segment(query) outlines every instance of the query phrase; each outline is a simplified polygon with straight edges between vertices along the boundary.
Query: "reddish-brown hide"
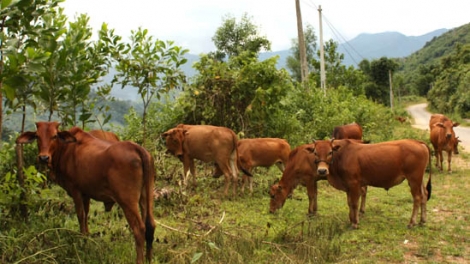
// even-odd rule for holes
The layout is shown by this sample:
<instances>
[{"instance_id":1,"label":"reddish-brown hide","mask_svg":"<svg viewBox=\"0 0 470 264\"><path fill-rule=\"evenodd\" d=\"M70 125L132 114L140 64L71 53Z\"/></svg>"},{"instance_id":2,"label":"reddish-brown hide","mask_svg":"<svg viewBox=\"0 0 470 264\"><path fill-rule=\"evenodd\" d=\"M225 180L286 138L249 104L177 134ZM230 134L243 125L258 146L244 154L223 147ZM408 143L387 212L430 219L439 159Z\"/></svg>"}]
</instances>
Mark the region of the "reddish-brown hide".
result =
<instances>
[{"instance_id":1,"label":"reddish-brown hide","mask_svg":"<svg viewBox=\"0 0 470 264\"><path fill-rule=\"evenodd\" d=\"M332 186L347 193L349 209L349 218L353 228L358 228L359 218L358 202L361 194L361 186L371 186L383 188L387 190L407 179L413 199L413 207L412 214L408 227L416 225L416 218L419 208L421 208L421 218L420 223L426 223L426 203L431 193L431 169L426 189L423 181L426 168L430 160L430 150L424 142L406 139L372 144L364 144L355 142L351 140L328 140L316 141L314 145L310 150L315 156L318 176L326 176Z\"/></svg>"},{"instance_id":2,"label":"reddish-brown hide","mask_svg":"<svg viewBox=\"0 0 470 264\"><path fill-rule=\"evenodd\" d=\"M361 126L359 124L355 123L344 125L335 127L332 134L332 138L339 139L353 139L362 140L363 135L363 131Z\"/></svg>"},{"instance_id":3,"label":"reddish-brown hide","mask_svg":"<svg viewBox=\"0 0 470 264\"><path fill-rule=\"evenodd\" d=\"M136 263L144 263L144 245L146 241L146 256L149 263L152 257L152 245L155 227L153 215L153 196L152 196L155 173L152 157L144 148L131 142L119 142L113 143L98 139L76 127L66 131L59 131L59 122L36 122L37 132L25 132L18 137L16 142L20 144L31 143L36 139L39 153L38 158L40 162L46 163L55 176L55 180L73 199L80 227L80 231L84 234L89 233L87 220L91 198L106 203L118 203L123 211L134 236L137 254Z\"/></svg>"},{"instance_id":4,"label":"reddish-brown hide","mask_svg":"<svg viewBox=\"0 0 470 264\"><path fill-rule=\"evenodd\" d=\"M241 166L251 173L254 167L270 167L275 164L283 172L287 163L291 149L289 144L285 139L275 138L254 138L252 139L242 139L238 141L238 147L240 163ZM242 190L243 192L247 180L249 183L250 193L253 193L253 178L243 173L243 179Z\"/></svg>"},{"instance_id":5,"label":"reddish-brown hide","mask_svg":"<svg viewBox=\"0 0 470 264\"><path fill-rule=\"evenodd\" d=\"M196 173L194 159L200 160L204 162L215 162L223 173L225 178L225 182L224 195L227 196L230 183L232 181L233 194L237 194L238 176L238 166L239 158L237 145L238 139L236 135L230 128L206 125L185 125L181 124L174 128L163 133L162 136L165 140L168 152L177 157L183 162L184 172L184 178L187 179L189 171L193 179L193 184L196 184ZM251 176L249 172L246 173Z\"/></svg>"},{"instance_id":6,"label":"reddish-brown hide","mask_svg":"<svg viewBox=\"0 0 470 264\"><path fill-rule=\"evenodd\" d=\"M271 186L269 193L271 197L270 204L270 212L273 213L278 209L282 208L287 198L299 184L306 186L309 199L308 215L315 215L317 211L317 181L327 179L326 175L318 175L315 160L315 155L308 150L314 148L314 144L306 144L298 147L291 151L286 167L279 182ZM361 202L361 212L364 212L365 208L365 203L366 193L364 190Z\"/></svg>"},{"instance_id":7,"label":"reddish-brown hide","mask_svg":"<svg viewBox=\"0 0 470 264\"><path fill-rule=\"evenodd\" d=\"M451 166L452 153L459 154L458 148L458 144L460 141L456 136L453 128L458 126L461 124L452 122L449 118L441 114L433 114L430 119L429 125L430 127L430 140L433 146L436 159L436 165L442 172L443 168L443 151L447 152L448 172L452 173Z\"/></svg>"},{"instance_id":8,"label":"reddish-brown hide","mask_svg":"<svg viewBox=\"0 0 470 264\"><path fill-rule=\"evenodd\" d=\"M88 133L100 139L112 142L116 142L120 141L119 137L114 133L109 131L99 130L92 130L88 132Z\"/></svg>"}]
</instances>

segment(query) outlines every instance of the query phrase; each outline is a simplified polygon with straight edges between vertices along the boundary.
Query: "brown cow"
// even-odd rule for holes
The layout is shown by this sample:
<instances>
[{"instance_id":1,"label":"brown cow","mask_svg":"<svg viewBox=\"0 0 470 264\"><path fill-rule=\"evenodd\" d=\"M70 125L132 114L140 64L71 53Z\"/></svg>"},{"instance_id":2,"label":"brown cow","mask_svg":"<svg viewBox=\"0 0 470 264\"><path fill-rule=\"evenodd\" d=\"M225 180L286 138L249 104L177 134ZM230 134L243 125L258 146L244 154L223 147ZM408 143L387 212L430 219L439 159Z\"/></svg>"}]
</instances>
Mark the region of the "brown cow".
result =
<instances>
[{"instance_id":1,"label":"brown cow","mask_svg":"<svg viewBox=\"0 0 470 264\"><path fill-rule=\"evenodd\" d=\"M275 164L282 172L285 168L285 164L287 163L291 149L289 144L285 139L275 138L254 138L252 139L242 139L238 141L238 147L240 166L251 173L254 167L269 167ZM253 185L253 178L243 174L242 193L244 189L246 181L248 181L250 185L250 193L253 193L252 183Z\"/></svg>"},{"instance_id":2,"label":"brown cow","mask_svg":"<svg viewBox=\"0 0 470 264\"><path fill-rule=\"evenodd\" d=\"M194 160L195 158L204 162L215 162L223 172L225 179L225 184L224 195L227 196L230 183L231 180L233 184L233 194L235 195L237 191L238 177L238 170L237 166L239 158L238 154L237 145L238 140L236 135L230 128L207 125L178 125L178 126L163 133L162 136L165 139L168 152L177 157L183 162L185 180L188 176L188 172L192 175L194 185L196 174ZM252 175L248 171L246 175Z\"/></svg>"},{"instance_id":3,"label":"brown cow","mask_svg":"<svg viewBox=\"0 0 470 264\"><path fill-rule=\"evenodd\" d=\"M118 136L112 132L108 131L100 130L92 130L88 132L88 133L94 136L99 139L104 140L111 142L119 142L120 140ZM104 202L105 210L107 212L111 211L111 210L115 203L116 202L113 201L109 202Z\"/></svg>"},{"instance_id":4,"label":"brown cow","mask_svg":"<svg viewBox=\"0 0 470 264\"><path fill-rule=\"evenodd\" d=\"M121 206L130 227L134 235L137 254L136 263L144 263L144 245L146 240L146 256L149 263L152 258L152 244L154 235L155 223L153 216L153 188L155 173L152 157L144 148L131 142L121 142L113 143L98 139L76 127L72 128L68 131L59 131L59 122L36 122L37 132L24 132L16 140L17 144L31 143L37 139L39 153L38 158L40 162L47 164L56 177L56 181L73 199L80 227L81 234L89 234L87 219L89 211L90 199L107 203L116 202Z\"/></svg>"},{"instance_id":5,"label":"brown cow","mask_svg":"<svg viewBox=\"0 0 470 264\"><path fill-rule=\"evenodd\" d=\"M433 114L430 119L429 125L430 127L430 140L433 146L436 159L436 166L441 172L443 169L443 151L447 152L448 168L448 172L451 173L451 166L452 152L455 154L459 154L458 149L458 143L461 141L455 135L453 128L460 125L458 122L454 123L447 117L443 115L439 114Z\"/></svg>"},{"instance_id":6,"label":"brown cow","mask_svg":"<svg viewBox=\"0 0 470 264\"><path fill-rule=\"evenodd\" d=\"M349 124L335 127L332 134L332 138L339 139L353 139L362 140L363 134L362 128L359 124L355 123L351 123Z\"/></svg>"},{"instance_id":7,"label":"brown cow","mask_svg":"<svg viewBox=\"0 0 470 264\"><path fill-rule=\"evenodd\" d=\"M88 133L100 139L105 140L112 142L119 142L120 140L118 136L112 132L108 131L100 130L92 130L88 132Z\"/></svg>"},{"instance_id":8,"label":"brown cow","mask_svg":"<svg viewBox=\"0 0 470 264\"><path fill-rule=\"evenodd\" d=\"M317 211L317 181L327 179L326 175L318 175L315 160L315 155L308 150L314 148L314 144L306 144L298 147L291 151L287 165L279 182L271 186L269 193L271 197L270 204L270 213L274 213L278 209L282 208L287 198L299 184L306 186L309 199L308 215L315 215ZM361 212L364 212L365 206L366 192L364 191L362 196L361 205Z\"/></svg>"},{"instance_id":9,"label":"brown cow","mask_svg":"<svg viewBox=\"0 0 470 264\"><path fill-rule=\"evenodd\" d=\"M429 147L423 142L409 139L392 141L373 144L363 144L348 140L333 140L316 141L313 148L308 149L315 154L315 162L317 166L317 173L322 176L326 176L330 184L337 189L345 191L347 195L349 210L349 218L353 228L357 228L359 221L358 203L362 186L373 186L388 189L399 184L407 178L413 199L413 206L412 215L408 227L416 225L416 215L421 206L421 224L426 223L426 203L431 194L431 168L429 173L429 177L426 188L423 183L425 170L431 159Z\"/></svg>"}]
</instances>

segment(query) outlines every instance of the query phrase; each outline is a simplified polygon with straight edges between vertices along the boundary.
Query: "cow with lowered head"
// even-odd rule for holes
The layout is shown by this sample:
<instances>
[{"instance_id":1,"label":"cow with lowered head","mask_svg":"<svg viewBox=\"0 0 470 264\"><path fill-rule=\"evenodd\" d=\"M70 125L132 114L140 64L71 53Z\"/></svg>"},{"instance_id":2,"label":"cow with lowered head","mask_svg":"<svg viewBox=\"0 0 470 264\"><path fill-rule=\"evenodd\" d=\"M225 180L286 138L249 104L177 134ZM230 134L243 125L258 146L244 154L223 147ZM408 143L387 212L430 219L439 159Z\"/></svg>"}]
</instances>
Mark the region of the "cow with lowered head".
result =
<instances>
[{"instance_id":1,"label":"cow with lowered head","mask_svg":"<svg viewBox=\"0 0 470 264\"><path fill-rule=\"evenodd\" d=\"M193 180L193 184L195 184L196 178L196 173L194 159L200 160L204 162L215 162L222 172L225 178L224 196L227 196L230 183L232 183L233 193L236 196L238 181L238 169L237 165L239 161L238 147L237 146L238 139L235 133L230 128L208 125L189 125L181 124L163 133L162 136L165 140L168 152L177 157L183 162L184 174L186 180L191 172ZM247 175L251 176L251 173L244 171Z\"/></svg>"},{"instance_id":2,"label":"cow with lowered head","mask_svg":"<svg viewBox=\"0 0 470 264\"><path fill-rule=\"evenodd\" d=\"M144 245L146 241L146 250L145 254L148 262L152 260L152 244L154 236L155 224L153 216L153 187L155 175L154 163L150 154L142 147L129 141L123 142L111 142L99 139L77 127L74 127L67 131L60 131L58 122L36 122L37 131L31 132L24 132L16 140L17 144L31 143L37 140L38 152L38 160L48 166L55 178L55 182L63 188L73 200L80 227L81 234L89 234L87 218L89 213L90 199L101 201L107 204L117 203L122 209L134 236L137 255L136 263L144 263Z\"/></svg>"},{"instance_id":3,"label":"cow with lowered head","mask_svg":"<svg viewBox=\"0 0 470 264\"><path fill-rule=\"evenodd\" d=\"M332 134L332 138L339 139L353 139L362 140L363 135L363 131L361 126L354 122L349 124L334 127L334 129Z\"/></svg>"}]
</instances>

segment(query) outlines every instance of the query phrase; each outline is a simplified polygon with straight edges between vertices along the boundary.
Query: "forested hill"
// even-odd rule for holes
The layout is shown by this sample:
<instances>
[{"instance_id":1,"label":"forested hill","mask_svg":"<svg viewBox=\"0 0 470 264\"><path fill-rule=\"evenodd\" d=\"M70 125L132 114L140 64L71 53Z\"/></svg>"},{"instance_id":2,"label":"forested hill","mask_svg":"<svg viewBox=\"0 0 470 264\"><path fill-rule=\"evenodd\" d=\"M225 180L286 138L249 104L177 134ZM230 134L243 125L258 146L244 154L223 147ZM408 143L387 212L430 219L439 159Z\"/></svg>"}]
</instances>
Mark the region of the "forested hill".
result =
<instances>
[{"instance_id":1,"label":"forested hill","mask_svg":"<svg viewBox=\"0 0 470 264\"><path fill-rule=\"evenodd\" d=\"M417 71L421 66L425 65L429 65L439 63L441 58L450 55L454 51L457 44L466 44L470 43L470 23L453 29L437 37L435 37L424 45L424 47L415 52L409 56L405 58L402 70L409 73Z\"/></svg>"}]
</instances>

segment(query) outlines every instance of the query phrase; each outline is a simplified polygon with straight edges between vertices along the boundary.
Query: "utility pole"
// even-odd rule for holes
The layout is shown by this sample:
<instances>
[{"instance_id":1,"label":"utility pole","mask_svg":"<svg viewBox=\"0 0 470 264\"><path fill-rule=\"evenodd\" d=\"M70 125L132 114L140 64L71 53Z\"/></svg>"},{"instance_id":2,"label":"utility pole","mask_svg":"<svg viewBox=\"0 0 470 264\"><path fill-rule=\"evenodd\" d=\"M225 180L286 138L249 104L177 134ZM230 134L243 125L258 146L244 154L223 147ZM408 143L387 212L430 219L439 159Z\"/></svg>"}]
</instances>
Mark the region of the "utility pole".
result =
<instances>
[{"instance_id":1,"label":"utility pole","mask_svg":"<svg viewBox=\"0 0 470 264\"><path fill-rule=\"evenodd\" d=\"M321 6L320 4L318 8L319 14L319 18L320 38L320 70L321 84L321 88L324 94L325 96L326 94L326 77L325 68L324 49L323 35L322 24L322 11Z\"/></svg>"},{"instance_id":2,"label":"utility pole","mask_svg":"<svg viewBox=\"0 0 470 264\"><path fill-rule=\"evenodd\" d=\"M393 90L392 86L393 88L392 81L392 72L393 71L389 70L389 77L390 93L390 106L392 111L393 109Z\"/></svg>"},{"instance_id":3,"label":"utility pole","mask_svg":"<svg viewBox=\"0 0 470 264\"><path fill-rule=\"evenodd\" d=\"M298 36L299 54L301 70L301 82L305 84L307 80L308 76L308 67L306 55L306 49L303 31L302 20L299 0L296 0L296 10L297 20Z\"/></svg>"}]
</instances>

